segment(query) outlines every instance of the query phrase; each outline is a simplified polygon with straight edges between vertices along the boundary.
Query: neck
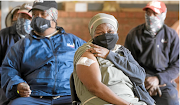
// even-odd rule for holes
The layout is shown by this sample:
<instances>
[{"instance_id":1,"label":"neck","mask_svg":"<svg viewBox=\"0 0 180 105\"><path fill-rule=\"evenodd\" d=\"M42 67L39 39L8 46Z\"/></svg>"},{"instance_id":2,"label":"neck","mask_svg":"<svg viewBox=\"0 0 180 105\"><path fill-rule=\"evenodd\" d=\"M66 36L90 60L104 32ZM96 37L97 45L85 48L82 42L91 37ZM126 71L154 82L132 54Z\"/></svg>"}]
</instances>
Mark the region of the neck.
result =
<instances>
[{"instance_id":1,"label":"neck","mask_svg":"<svg viewBox=\"0 0 180 105\"><path fill-rule=\"evenodd\" d=\"M43 33L39 33L35 32L36 34L41 36L45 36L45 37L55 32L56 30L56 28L50 28L46 29Z\"/></svg>"}]
</instances>

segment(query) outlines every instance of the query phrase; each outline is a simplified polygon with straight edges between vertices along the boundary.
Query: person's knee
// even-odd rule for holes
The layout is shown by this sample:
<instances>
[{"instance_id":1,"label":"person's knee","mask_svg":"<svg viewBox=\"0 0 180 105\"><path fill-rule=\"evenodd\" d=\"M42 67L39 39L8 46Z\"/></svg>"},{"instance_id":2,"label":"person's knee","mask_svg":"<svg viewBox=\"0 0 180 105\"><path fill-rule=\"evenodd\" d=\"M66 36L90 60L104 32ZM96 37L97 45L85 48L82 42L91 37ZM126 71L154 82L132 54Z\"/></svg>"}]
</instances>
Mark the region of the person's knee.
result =
<instances>
[{"instance_id":1,"label":"person's knee","mask_svg":"<svg viewBox=\"0 0 180 105\"><path fill-rule=\"evenodd\" d=\"M152 97L155 99L155 100L157 104L158 105L179 105L178 93L175 87L163 87L165 88L161 88L162 94L162 96L161 97L157 96Z\"/></svg>"},{"instance_id":2,"label":"person's knee","mask_svg":"<svg viewBox=\"0 0 180 105\"><path fill-rule=\"evenodd\" d=\"M178 93L175 87L170 87L166 89L162 91L162 92L164 96L165 97L170 100L174 100L174 101L178 100Z\"/></svg>"},{"instance_id":3,"label":"person's knee","mask_svg":"<svg viewBox=\"0 0 180 105\"><path fill-rule=\"evenodd\" d=\"M13 100L12 99L8 105L25 105L26 102L27 104L28 97L20 97Z\"/></svg>"}]
</instances>

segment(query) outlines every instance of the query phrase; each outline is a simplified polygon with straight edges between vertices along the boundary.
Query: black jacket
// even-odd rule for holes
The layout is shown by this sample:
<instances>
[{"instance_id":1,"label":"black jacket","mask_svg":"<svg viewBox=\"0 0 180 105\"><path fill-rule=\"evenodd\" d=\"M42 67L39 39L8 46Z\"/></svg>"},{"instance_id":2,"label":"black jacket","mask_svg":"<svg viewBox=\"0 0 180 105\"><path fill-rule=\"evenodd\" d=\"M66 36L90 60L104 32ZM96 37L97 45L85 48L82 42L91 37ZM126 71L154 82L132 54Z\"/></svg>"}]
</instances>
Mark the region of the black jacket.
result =
<instances>
[{"instance_id":1,"label":"black jacket","mask_svg":"<svg viewBox=\"0 0 180 105\"><path fill-rule=\"evenodd\" d=\"M165 24L164 25L161 30L160 30L156 36L150 35L145 29L145 24L141 24L143 25L140 25L131 30L127 36L125 43L125 47L128 48L131 52L136 61L144 68L147 74L145 75L150 76L156 76L159 78L160 84L167 84L171 83L171 81L178 77L179 73L179 38L176 32Z\"/></svg>"},{"instance_id":2,"label":"black jacket","mask_svg":"<svg viewBox=\"0 0 180 105\"><path fill-rule=\"evenodd\" d=\"M14 25L3 29L0 31L0 75L1 77L1 73L2 69L1 66L4 58L8 51L10 50L11 46L13 46L17 41L21 39L20 35L18 35L18 33L16 31L16 22Z\"/></svg>"}]
</instances>

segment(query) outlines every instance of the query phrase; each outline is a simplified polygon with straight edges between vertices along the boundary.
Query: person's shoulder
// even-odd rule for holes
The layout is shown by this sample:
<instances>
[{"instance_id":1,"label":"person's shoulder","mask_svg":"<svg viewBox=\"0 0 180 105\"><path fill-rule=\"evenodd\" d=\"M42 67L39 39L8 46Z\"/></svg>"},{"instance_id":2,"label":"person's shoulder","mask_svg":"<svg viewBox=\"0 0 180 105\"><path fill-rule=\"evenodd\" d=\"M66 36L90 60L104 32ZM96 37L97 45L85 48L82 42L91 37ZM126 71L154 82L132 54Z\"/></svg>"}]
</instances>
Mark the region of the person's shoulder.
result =
<instances>
[{"instance_id":1,"label":"person's shoulder","mask_svg":"<svg viewBox=\"0 0 180 105\"><path fill-rule=\"evenodd\" d=\"M168 36L169 35L172 37L178 37L178 35L176 31L170 27L165 24L164 25L165 30Z\"/></svg>"},{"instance_id":2,"label":"person's shoulder","mask_svg":"<svg viewBox=\"0 0 180 105\"><path fill-rule=\"evenodd\" d=\"M130 51L125 47L122 45L121 45L117 48L119 49L116 49L115 53L119 54L119 55L127 57L131 55L131 51Z\"/></svg>"},{"instance_id":3,"label":"person's shoulder","mask_svg":"<svg viewBox=\"0 0 180 105\"><path fill-rule=\"evenodd\" d=\"M64 38L69 39L79 46L81 46L85 43L87 42L82 39L71 33L67 33L63 35L66 37Z\"/></svg>"},{"instance_id":4,"label":"person's shoulder","mask_svg":"<svg viewBox=\"0 0 180 105\"><path fill-rule=\"evenodd\" d=\"M33 39L29 37L32 37L30 35L26 35L24 38L20 38L15 44L17 44L19 46L23 46L24 47L29 46L30 42L31 44Z\"/></svg>"},{"instance_id":5,"label":"person's shoulder","mask_svg":"<svg viewBox=\"0 0 180 105\"><path fill-rule=\"evenodd\" d=\"M7 28L3 28L0 32L0 34L4 33L9 34L11 27L5 27Z\"/></svg>"},{"instance_id":6,"label":"person's shoulder","mask_svg":"<svg viewBox=\"0 0 180 105\"><path fill-rule=\"evenodd\" d=\"M127 48L122 45L115 45L118 46L117 49L118 50L129 50Z\"/></svg>"},{"instance_id":7,"label":"person's shoulder","mask_svg":"<svg viewBox=\"0 0 180 105\"><path fill-rule=\"evenodd\" d=\"M82 39L75 35L71 33L65 33L65 35L67 35L72 38L76 40L77 39L78 40L82 40Z\"/></svg>"},{"instance_id":8,"label":"person's shoulder","mask_svg":"<svg viewBox=\"0 0 180 105\"><path fill-rule=\"evenodd\" d=\"M0 30L0 37L4 39L5 37L5 39L10 37L16 37L17 36L16 33L15 28L14 30L13 26L9 26L11 27L2 28L4 29ZM14 35L15 35L16 36L14 36Z\"/></svg>"},{"instance_id":9,"label":"person's shoulder","mask_svg":"<svg viewBox=\"0 0 180 105\"><path fill-rule=\"evenodd\" d=\"M83 45L79 46L76 52L76 54L80 54L81 52L81 54L85 52L86 50L86 49L90 48L90 47L89 43L84 43Z\"/></svg>"},{"instance_id":10,"label":"person's shoulder","mask_svg":"<svg viewBox=\"0 0 180 105\"><path fill-rule=\"evenodd\" d=\"M87 57L87 58L95 60L97 58L94 56L95 55L90 52L86 51L82 54L81 58L82 57Z\"/></svg>"},{"instance_id":11,"label":"person's shoulder","mask_svg":"<svg viewBox=\"0 0 180 105\"><path fill-rule=\"evenodd\" d=\"M81 46L79 47L78 48L75 53L74 57L74 61L77 62L78 61L80 57L85 56L91 54L90 52L86 52L87 49L90 48L91 48L89 44L91 43L89 42L85 43Z\"/></svg>"},{"instance_id":12,"label":"person's shoulder","mask_svg":"<svg viewBox=\"0 0 180 105\"><path fill-rule=\"evenodd\" d=\"M74 38L80 38L75 35L71 33L66 33L63 27L59 27L57 26L56 28L59 32L61 34L65 34L63 35L68 36Z\"/></svg>"},{"instance_id":13,"label":"person's shoulder","mask_svg":"<svg viewBox=\"0 0 180 105\"><path fill-rule=\"evenodd\" d=\"M165 27L167 31L171 32L175 32L175 30L165 24L164 25L164 29Z\"/></svg>"},{"instance_id":14,"label":"person's shoulder","mask_svg":"<svg viewBox=\"0 0 180 105\"><path fill-rule=\"evenodd\" d=\"M83 44L87 42L82 39L71 33L66 33L64 29L61 27L56 27L57 30L59 30L59 34L62 35L63 35L63 37L67 40L71 40L69 41L73 42L79 46L83 45Z\"/></svg>"}]
</instances>

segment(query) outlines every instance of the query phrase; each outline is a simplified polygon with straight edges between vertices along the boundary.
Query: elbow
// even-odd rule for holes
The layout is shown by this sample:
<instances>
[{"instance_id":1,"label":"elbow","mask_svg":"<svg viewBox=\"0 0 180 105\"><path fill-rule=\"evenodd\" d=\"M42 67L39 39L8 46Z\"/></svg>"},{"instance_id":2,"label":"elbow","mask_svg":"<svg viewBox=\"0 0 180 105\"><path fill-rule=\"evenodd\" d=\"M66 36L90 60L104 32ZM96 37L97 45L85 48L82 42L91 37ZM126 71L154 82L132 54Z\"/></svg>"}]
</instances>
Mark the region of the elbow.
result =
<instances>
[{"instance_id":1,"label":"elbow","mask_svg":"<svg viewBox=\"0 0 180 105\"><path fill-rule=\"evenodd\" d=\"M139 85L143 84L145 79L139 78L132 78L130 79L134 81L131 81L137 84L135 85Z\"/></svg>"},{"instance_id":2,"label":"elbow","mask_svg":"<svg viewBox=\"0 0 180 105\"><path fill-rule=\"evenodd\" d=\"M139 80L138 84L140 84L144 83L146 76L145 72L144 74L143 72L141 76L137 77L139 79L138 82Z\"/></svg>"},{"instance_id":3,"label":"elbow","mask_svg":"<svg viewBox=\"0 0 180 105\"><path fill-rule=\"evenodd\" d=\"M144 81L146 77L146 73L144 69L144 68L141 67L140 71L141 69L141 76L140 74L142 82L144 82Z\"/></svg>"},{"instance_id":4,"label":"elbow","mask_svg":"<svg viewBox=\"0 0 180 105\"><path fill-rule=\"evenodd\" d=\"M101 93L101 88L100 84L95 84L97 85L90 86L89 85L88 90L93 94L97 96L97 95Z\"/></svg>"},{"instance_id":5,"label":"elbow","mask_svg":"<svg viewBox=\"0 0 180 105\"><path fill-rule=\"evenodd\" d=\"M146 76L145 72L143 72L140 79L142 79L140 80L144 83Z\"/></svg>"}]
</instances>

